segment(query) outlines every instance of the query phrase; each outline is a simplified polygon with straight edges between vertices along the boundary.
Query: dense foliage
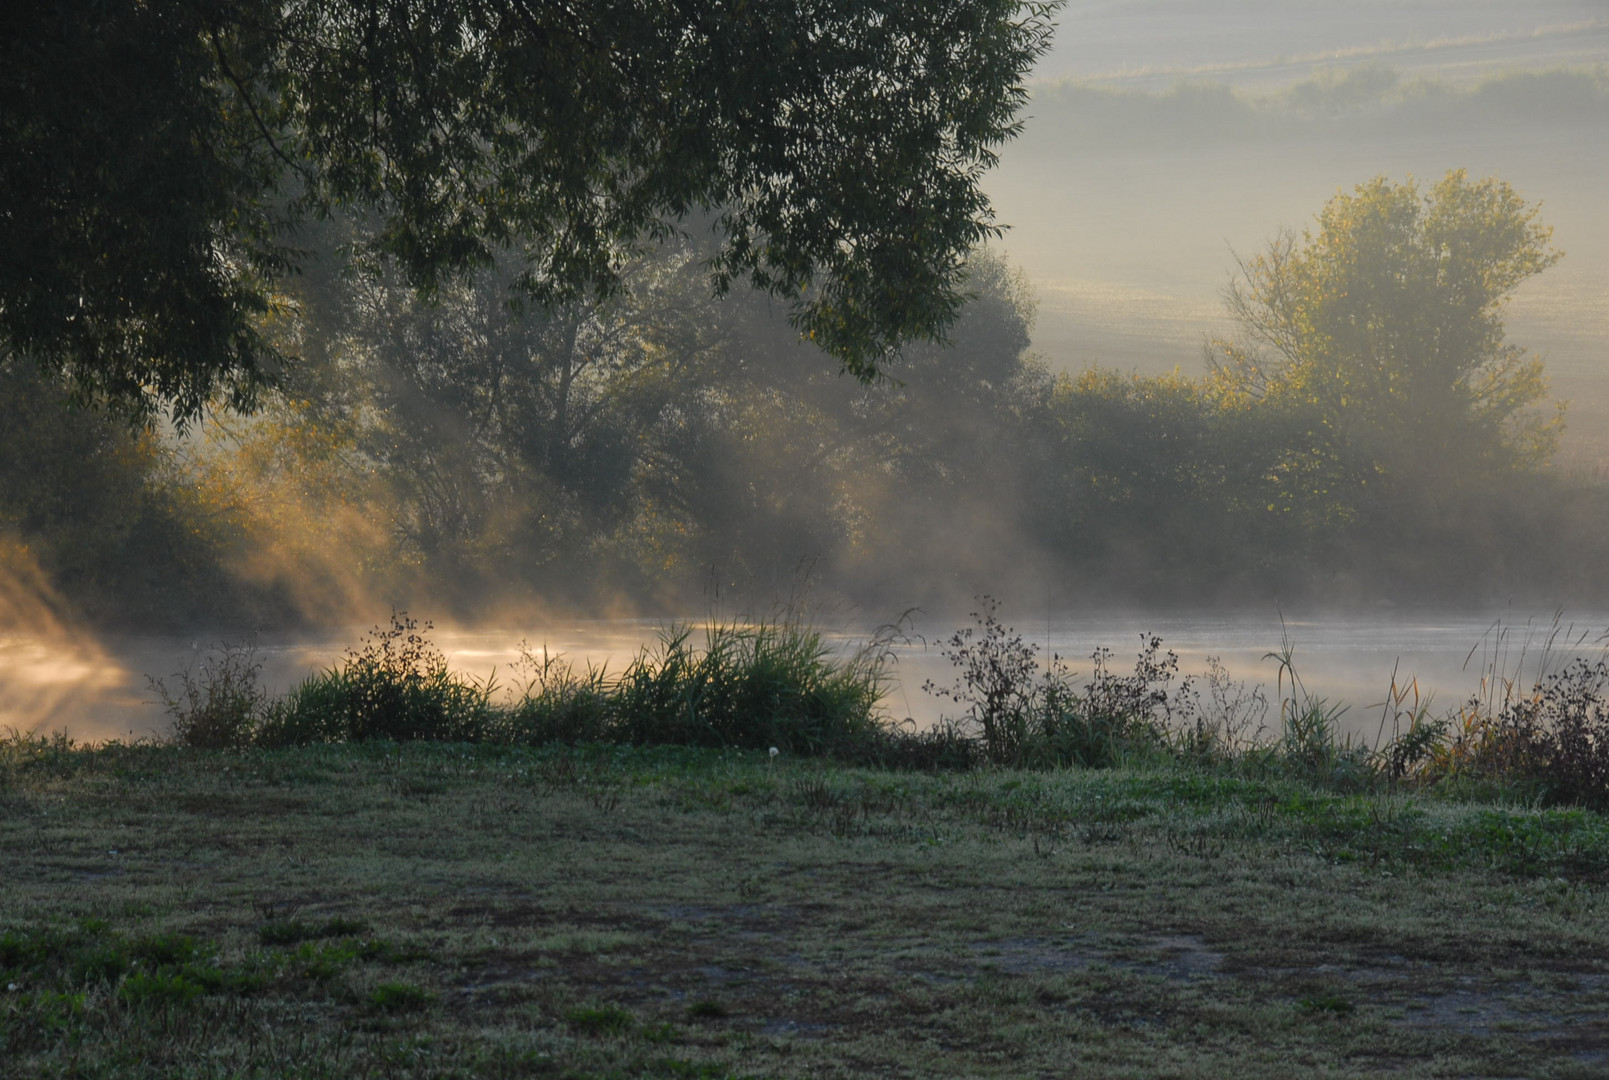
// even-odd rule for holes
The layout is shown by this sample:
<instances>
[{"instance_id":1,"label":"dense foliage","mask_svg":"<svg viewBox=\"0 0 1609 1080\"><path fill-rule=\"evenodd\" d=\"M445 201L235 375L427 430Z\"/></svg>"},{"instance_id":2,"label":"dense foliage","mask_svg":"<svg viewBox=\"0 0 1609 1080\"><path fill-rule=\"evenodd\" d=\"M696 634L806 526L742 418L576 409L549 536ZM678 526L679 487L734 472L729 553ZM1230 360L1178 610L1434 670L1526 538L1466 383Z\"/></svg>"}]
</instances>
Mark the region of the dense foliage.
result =
<instances>
[{"instance_id":1,"label":"dense foliage","mask_svg":"<svg viewBox=\"0 0 1609 1080\"><path fill-rule=\"evenodd\" d=\"M891 609L1019 589L1117 599L1310 598L1338 601L1604 595L1609 510L1599 489L1549 469L1558 416L1545 408L1539 362L1504 341L1500 307L1509 290L1555 258L1533 209L1504 184L1452 175L1427 190L1377 179L1333 200L1305 238L1285 237L1248 262L1233 303L1245 335L1216 345L1217 369L1205 377L1053 373L1028 351L1034 306L1022 279L984 249L966 264L968 301L944 346L912 346L886 364L887 379L868 386L799 360L808 347L758 293L712 297L703 273L709 247L677 239L631 258L615 294L517 314L503 302L520 264L505 260L441 286L431 301L390 275L311 275L264 333L296 347L304 361L250 418L222 412L185 437L134 434L68 404L64 387L25 370L8 371L0 498L10 566L53 578L70 606L102 617L173 623L344 619L375 598L484 621L533 604L681 611L711 588L771 602L807 577L824 590ZM375 226L342 218L307 236L323 250L367 246Z\"/></svg>"},{"instance_id":2,"label":"dense foliage","mask_svg":"<svg viewBox=\"0 0 1609 1080\"><path fill-rule=\"evenodd\" d=\"M512 294L545 306L613 292L636 244L710 226L718 241L708 264L717 288L742 279L784 300L800 330L857 374L871 378L890 349L910 339L939 337L957 307L963 253L995 229L978 179L1015 128L1024 74L1049 42L1051 4L972 0L804 5L788 0L727 5L338 0L164 0L135 4L71 3L9 5L0 28L0 342L64 376L80 395L143 414L168 406L180 420L193 420L216 394L247 407L292 354L262 336L259 318L279 304L289 270L306 259L294 224L345 210L373 219L359 253L390 262L427 296L501 257L513 262Z\"/></svg>"}]
</instances>

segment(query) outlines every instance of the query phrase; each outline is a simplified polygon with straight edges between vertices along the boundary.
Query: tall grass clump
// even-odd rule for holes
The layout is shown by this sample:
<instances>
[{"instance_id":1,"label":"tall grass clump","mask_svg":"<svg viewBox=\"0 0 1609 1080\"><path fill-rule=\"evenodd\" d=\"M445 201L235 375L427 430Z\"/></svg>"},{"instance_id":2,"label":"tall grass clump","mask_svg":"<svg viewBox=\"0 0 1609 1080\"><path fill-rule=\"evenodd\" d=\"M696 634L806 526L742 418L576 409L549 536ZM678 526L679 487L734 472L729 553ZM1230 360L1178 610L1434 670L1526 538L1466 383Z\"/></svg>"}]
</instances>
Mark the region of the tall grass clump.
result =
<instances>
[{"instance_id":1,"label":"tall grass clump","mask_svg":"<svg viewBox=\"0 0 1609 1080\"><path fill-rule=\"evenodd\" d=\"M642 649L616 677L592 666L581 672L558 657L524 648L522 666L531 676L502 719L501 734L510 742L600 742L764 749L774 746L791 753L854 756L884 734L878 706L884 687L886 643L880 638L848 657L837 656L818 631L791 617L757 623L712 622L703 629L701 646L692 627L674 625L661 630L655 643Z\"/></svg>"},{"instance_id":2,"label":"tall grass clump","mask_svg":"<svg viewBox=\"0 0 1609 1080\"><path fill-rule=\"evenodd\" d=\"M230 652L195 676L183 675L180 694L168 697L175 741L197 747L278 746L385 739L399 742L423 740L524 744L601 742L765 749L862 759L874 758L891 736L879 712L888 658L888 638L881 634L849 657L838 656L817 630L792 617L752 624L714 621L704 629L701 646L688 626L667 627L615 677L598 668L577 669L557 656L523 647L520 669L527 677L510 700L497 700L497 687L455 674L426 634L430 628L401 613L337 665L305 680L278 699L270 699L256 685L259 666Z\"/></svg>"},{"instance_id":3,"label":"tall grass clump","mask_svg":"<svg viewBox=\"0 0 1609 1080\"><path fill-rule=\"evenodd\" d=\"M1362 790L1372 786L1378 775L1379 754L1348 733L1342 734L1341 723L1347 708L1309 693L1295 665L1294 648L1287 635L1278 650L1264 655L1277 664L1277 693L1280 709L1280 730L1276 741L1249 748L1245 757L1265 769L1332 788Z\"/></svg>"},{"instance_id":4,"label":"tall grass clump","mask_svg":"<svg viewBox=\"0 0 1609 1080\"><path fill-rule=\"evenodd\" d=\"M522 642L519 667L527 676L520 694L503 715L499 730L501 741L520 744L605 742L610 740L612 728L611 685L604 668L590 665L581 672L559 655L550 653L544 647L539 654Z\"/></svg>"},{"instance_id":5,"label":"tall grass clump","mask_svg":"<svg viewBox=\"0 0 1609 1080\"><path fill-rule=\"evenodd\" d=\"M617 741L758 749L774 746L796 754L855 756L884 734L878 709L885 685L886 651L880 637L847 658L836 657L817 630L787 618L751 626L714 622L705 629L703 649L694 648L691 628L673 626L661 632L657 646L641 651L613 686L614 737Z\"/></svg>"}]
</instances>

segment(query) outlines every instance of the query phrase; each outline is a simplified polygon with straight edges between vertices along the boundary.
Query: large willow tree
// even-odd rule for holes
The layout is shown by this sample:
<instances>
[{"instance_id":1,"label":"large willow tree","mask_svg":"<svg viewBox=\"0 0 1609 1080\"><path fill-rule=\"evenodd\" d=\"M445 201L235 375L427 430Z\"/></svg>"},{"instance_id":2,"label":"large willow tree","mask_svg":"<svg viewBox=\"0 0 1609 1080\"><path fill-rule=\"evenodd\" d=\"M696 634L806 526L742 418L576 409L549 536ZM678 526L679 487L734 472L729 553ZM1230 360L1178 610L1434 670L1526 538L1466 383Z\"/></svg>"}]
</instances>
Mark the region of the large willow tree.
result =
<instances>
[{"instance_id":1,"label":"large willow tree","mask_svg":"<svg viewBox=\"0 0 1609 1080\"><path fill-rule=\"evenodd\" d=\"M633 244L700 222L721 238L709 271L717 290L742 280L787 300L796 327L864 379L903 341L941 336L961 300L964 252L996 228L978 180L1015 127L1024 74L1048 44L1054 0L144 0L7 4L0 18L0 349L64 374L79 395L143 416L165 407L183 421L219 394L246 407L283 361L258 328L298 258L294 222L337 211L363 215L373 240L358 256L392 262L423 293L509 254L524 262L515 298L545 305L615 290Z\"/></svg>"}]
</instances>

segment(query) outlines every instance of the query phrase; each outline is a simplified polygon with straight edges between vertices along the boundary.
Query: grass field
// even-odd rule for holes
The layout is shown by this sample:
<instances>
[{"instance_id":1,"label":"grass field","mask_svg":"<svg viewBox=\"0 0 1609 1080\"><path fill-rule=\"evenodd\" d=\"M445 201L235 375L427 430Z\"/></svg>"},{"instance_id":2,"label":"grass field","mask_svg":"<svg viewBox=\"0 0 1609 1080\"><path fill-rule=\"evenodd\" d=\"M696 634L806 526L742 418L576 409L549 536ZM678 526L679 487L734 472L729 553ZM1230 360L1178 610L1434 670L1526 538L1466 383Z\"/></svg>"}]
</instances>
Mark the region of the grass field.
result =
<instances>
[{"instance_id":1,"label":"grass field","mask_svg":"<svg viewBox=\"0 0 1609 1080\"><path fill-rule=\"evenodd\" d=\"M369 744L235 752L120 745L91 750L14 737L0 755L0 1074L89 1077L659 1077L926 1076L1285 1077L1297 1076L1594 1077L1609 1071L1609 821L1596 814L1390 795L1338 796L1283 780L1196 773L1181 765L1097 771L918 773L859 770L751 752Z\"/></svg>"}]
</instances>

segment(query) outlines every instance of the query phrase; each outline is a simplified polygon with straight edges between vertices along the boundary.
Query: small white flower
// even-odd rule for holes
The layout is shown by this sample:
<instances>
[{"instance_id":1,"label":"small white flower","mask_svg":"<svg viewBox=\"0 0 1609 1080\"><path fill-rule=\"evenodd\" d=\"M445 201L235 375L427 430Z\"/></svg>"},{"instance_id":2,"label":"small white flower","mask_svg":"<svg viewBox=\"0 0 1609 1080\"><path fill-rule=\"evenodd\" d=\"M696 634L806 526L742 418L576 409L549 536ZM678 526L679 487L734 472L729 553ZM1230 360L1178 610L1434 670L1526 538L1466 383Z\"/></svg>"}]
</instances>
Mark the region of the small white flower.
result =
<instances>
[{"instance_id":1,"label":"small white flower","mask_svg":"<svg viewBox=\"0 0 1609 1080\"><path fill-rule=\"evenodd\" d=\"M769 755L772 759L776 757L780 754L778 748L773 746L769 750Z\"/></svg>"}]
</instances>

